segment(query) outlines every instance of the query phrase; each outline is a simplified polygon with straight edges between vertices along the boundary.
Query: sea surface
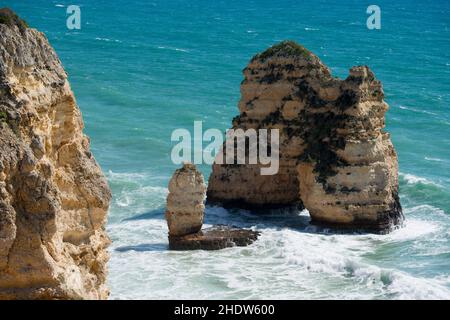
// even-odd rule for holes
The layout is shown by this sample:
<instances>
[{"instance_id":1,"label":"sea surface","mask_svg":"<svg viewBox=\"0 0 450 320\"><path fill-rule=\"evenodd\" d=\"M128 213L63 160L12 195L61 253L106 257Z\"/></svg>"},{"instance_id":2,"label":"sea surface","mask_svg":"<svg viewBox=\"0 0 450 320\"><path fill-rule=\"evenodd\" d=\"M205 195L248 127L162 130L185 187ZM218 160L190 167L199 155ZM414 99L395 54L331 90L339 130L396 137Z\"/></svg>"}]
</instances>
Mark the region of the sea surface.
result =
<instances>
[{"instance_id":1,"label":"sea surface","mask_svg":"<svg viewBox=\"0 0 450 320\"><path fill-rule=\"evenodd\" d=\"M93 153L105 172L113 193L107 229L112 239L109 281L112 299L262 299L450 299L450 2L437 0L421 1L323 1L153 0L80 0L74 1L0 0L0 6L10 6L32 26L44 32L59 55L67 71L85 121L85 131L91 138ZM390 109L387 114L387 126L399 156L400 172L400 196L406 218L405 227L388 235L342 234L310 226L308 212L282 211L260 216L247 211L231 211L218 207L207 207L206 224L225 223L262 230L262 237L251 246L211 252L168 252L167 227L163 216L168 181L176 166L170 160L172 130L179 128L193 129L194 120L203 121L204 128L227 129L238 111L239 89L243 69L254 54L283 39L292 39L304 45L319 56L332 70L334 75L345 78L353 65L368 65L382 82ZM66 7L77 3L81 8L81 30L69 30L66 26ZM376 3L381 9L381 30L370 30L366 27L367 7ZM199 167L207 178L210 172L210 166Z\"/></svg>"}]
</instances>

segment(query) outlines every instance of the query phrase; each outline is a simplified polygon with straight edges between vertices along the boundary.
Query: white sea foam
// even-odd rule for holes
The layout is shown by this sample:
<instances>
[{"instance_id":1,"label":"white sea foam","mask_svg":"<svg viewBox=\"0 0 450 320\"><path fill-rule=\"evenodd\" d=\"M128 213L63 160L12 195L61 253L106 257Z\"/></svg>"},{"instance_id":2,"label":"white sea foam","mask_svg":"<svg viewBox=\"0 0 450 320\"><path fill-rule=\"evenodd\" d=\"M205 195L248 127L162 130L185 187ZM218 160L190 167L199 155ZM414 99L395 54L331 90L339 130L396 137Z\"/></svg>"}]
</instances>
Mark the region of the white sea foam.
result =
<instances>
[{"instance_id":1,"label":"white sea foam","mask_svg":"<svg viewBox=\"0 0 450 320\"><path fill-rule=\"evenodd\" d=\"M153 208L158 208L162 202L163 204L168 193L168 189L163 187L149 186L144 187L140 187L134 188L130 190L124 190L114 196L114 202L117 206L122 208L127 207L133 207L131 208L140 212L146 209L142 204L148 205L153 203Z\"/></svg>"},{"instance_id":2,"label":"white sea foam","mask_svg":"<svg viewBox=\"0 0 450 320\"><path fill-rule=\"evenodd\" d=\"M387 235L378 235L374 236L377 240L384 241L390 241L395 242L413 240L417 240L421 241L425 236L429 236L439 231L441 229L437 223L429 221L407 218L404 223L404 226Z\"/></svg>"},{"instance_id":3,"label":"white sea foam","mask_svg":"<svg viewBox=\"0 0 450 320\"><path fill-rule=\"evenodd\" d=\"M437 184L425 178L416 176L412 174L408 174L400 173L399 174L407 183L408 184L430 184L428 185L432 184L437 185Z\"/></svg>"},{"instance_id":4,"label":"white sea foam","mask_svg":"<svg viewBox=\"0 0 450 320\"><path fill-rule=\"evenodd\" d=\"M105 38L97 37L94 39L100 41L111 42L122 43L122 41L113 39Z\"/></svg>"},{"instance_id":5,"label":"white sea foam","mask_svg":"<svg viewBox=\"0 0 450 320\"><path fill-rule=\"evenodd\" d=\"M170 50L182 52L188 53L191 52L187 49L178 48L174 47L160 46L156 47L159 49L161 49Z\"/></svg>"},{"instance_id":6,"label":"white sea foam","mask_svg":"<svg viewBox=\"0 0 450 320\"><path fill-rule=\"evenodd\" d=\"M114 172L111 170L109 170L105 175L110 179L117 179L135 181L136 179L140 180L144 179L148 177L148 174L142 173L119 172Z\"/></svg>"},{"instance_id":7,"label":"white sea foam","mask_svg":"<svg viewBox=\"0 0 450 320\"><path fill-rule=\"evenodd\" d=\"M413 257L424 257L432 259L448 252L449 231L444 232L450 223L448 215L441 210L429 205L420 205L403 209L407 218L403 227L387 235L363 234L334 234L318 227L309 225L308 211L285 210L259 216L244 210L230 211L220 207L206 207L205 227L215 224L228 224L260 230L262 234L259 240L249 247L235 247L214 252L198 251L176 252L168 251L167 229L163 207L168 190L158 185L151 185L151 173L120 173L108 171L107 177L115 185L127 184L127 188L115 192L113 207L115 219L107 226L112 239L109 283L113 299L231 299L372 299L376 298L403 299L450 299L449 278L444 274L426 277L406 272L402 268L403 264L409 268L427 268ZM408 174L400 174L407 184L432 183L426 179ZM393 257L391 252L384 253L384 248L406 247L406 253L400 251ZM389 263L392 259L397 263Z\"/></svg>"},{"instance_id":8,"label":"white sea foam","mask_svg":"<svg viewBox=\"0 0 450 320\"><path fill-rule=\"evenodd\" d=\"M408 219L404 227L388 235L358 235L318 233L314 228L297 227L293 228L283 225L287 221L304 218L307 212L298 213L288 212L278 218L271 216L259 219L247 211L232 213L220 207L208 207L207 212L212 223L228 222L235 225L248 227L253 226L262 232L261 238L249 247L235 247L213 252L198 251L178 252L167 251L167 227L162 214L147 219L127 221L111 225L108 230L113 238L110 285L113 299L129 298L134 299L142 298L163 299L176 297L180 299L258 299L262 298L281 299L301 298L306 299L365 299L382 298L405 299L450 298L450 292L446 284L446 278L427 278L415 276L399 270L380 266L366 256L378 254L380 246L400 245L404 243L421 243L436 236L442 237L442 231L436 222L417 219Z\"/></svg>"},{"instance_id":9,"label":"white sea foam","mask_svg":"<svg viewBox=\"0 0 450 320\"><path fill-rule=\"evenodd\" d=\"M235 247L213 252L198 251L178 252L168 251L167 227L164 217L164 205L168 189L152 182L152 173L122 173L109 171L106 175L116 190L112 206L114 214L107 230L112 239L109 283L113 299L168 299L172 298L189 299L370 299L378 298L407 299L450 298L449 281L444 273L427 277L406 272L402 267L413 268L426 268L423 262L413 257L438 258L449 251L448 244L450 219L444 211L429 205L421 205L404 208L406 219L404 227L386 235L364 234L334 234L319 227L309 225L309 215L308 211L282 210L259 216L244 210L230 211L220 207L206 207L205 227L215 224L228 224L260 230L262 234L259 240L249 247ZM433 183L425 178L400 173L407 184ZM384 253L385 248L405 248L394 254L390 251Z\"/></svg>"},{"instance_id":10,"label":"white sea foam","mask_svg":"<svg viewBox=\"0 0 450 320\"><path fill-rule=\"evenodd\" d=\"M450 291L444 282L437 279L428 279L410 276L404 273L398 272L391 272L391 283L389 286L389 293L394 294L397 299L405 299L409 300L413 299L422 300L430 300L441 299L446 300L450 299Z\"/></svg>"},{"instance_id":11,"label":"white sea foam","mask_svg":"<svg viewBox=\"0 0 450 320\"><path fill-rule=\"evenodd\" d=\"M404 209L404 212L408 215L412 215L421 217L421 220L431 221L439 221L450 222L450 215L443 210L430 205L424 204L423 205L419 205L407 208Z\"/></svg>"},{"instance_id":12,"label":"white sea foam","mask_svg":"<svg viewBox=\"0 0 450 320\"><path fill-rule=\"evenodd\" d=\"M423 159L430 161L440 162L444 162L445 161L439 158L427 157L426 157Z\"/></svg>"},{"instance_id":13,"label":"white sea foam","mask_svg":"<svg viewBox=\"0 0 450 320\"><path fill-rule=\"evenodd\" d=\"M426 114L436 116L438 116L438 114L430 111L418 109L412 107L408 107L400 105L399 108L403 110L406 110L414 112Z\"/></svg>"},{"instance_id":14,"label":"white sea foam","mask_svg":"<svg viewBox=\"0 0 450 320\"><path fill-rule=\"evenodd\" d=\"M137 173L127 172L123 173L108 171L106 176L113 191L113 197L111 205L110 221L115 223L122 220L156 210L164 205L168 192L168 188L160 186L163 177L153 176L151 172L141 173Z\"/></svg>"}]
</instances>

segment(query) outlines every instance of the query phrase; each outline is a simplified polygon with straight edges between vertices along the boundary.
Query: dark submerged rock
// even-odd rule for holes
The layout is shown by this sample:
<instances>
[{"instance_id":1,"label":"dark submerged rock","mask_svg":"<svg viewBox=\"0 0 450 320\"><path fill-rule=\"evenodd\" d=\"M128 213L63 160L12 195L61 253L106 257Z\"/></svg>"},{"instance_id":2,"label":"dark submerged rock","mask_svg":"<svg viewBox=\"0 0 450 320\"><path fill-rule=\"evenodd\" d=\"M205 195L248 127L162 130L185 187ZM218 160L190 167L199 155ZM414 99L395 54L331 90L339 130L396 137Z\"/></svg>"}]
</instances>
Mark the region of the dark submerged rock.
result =
<instances>
[{"instance_id":1,"label":"dark submerged rock","mask_svg":"<svg viewBox=\"0 0 450 320\"><path fill-rule=\"evenodd\" d=\"M221 225L204 229L196 233L177 237L173 236L169 236L169 250L217 250L229 247L238 246L247 246L255 242L260 234L260 232L247 229L242 229L240 228Z\"/></svg>"}]
</instances>

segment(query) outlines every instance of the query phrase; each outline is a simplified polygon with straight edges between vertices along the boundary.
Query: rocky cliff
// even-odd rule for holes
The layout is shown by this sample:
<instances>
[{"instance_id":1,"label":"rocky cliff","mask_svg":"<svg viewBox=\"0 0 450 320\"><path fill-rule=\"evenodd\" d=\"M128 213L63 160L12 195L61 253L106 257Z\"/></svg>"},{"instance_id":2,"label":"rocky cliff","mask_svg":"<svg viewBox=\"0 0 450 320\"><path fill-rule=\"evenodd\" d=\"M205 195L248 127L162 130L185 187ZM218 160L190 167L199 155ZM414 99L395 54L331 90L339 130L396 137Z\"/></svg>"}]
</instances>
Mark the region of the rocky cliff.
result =
<instances>
[{"instance_id":1,"label":"rocky cliff","mask_svg":"<svg viewBox=\"0 0 450 320\"><path fill-rule=\"evenodd\" d=\"M108 238L104 229L110 198L110 192L104 177L89 149L89 139L82 133L83 125L81 114L67 80L67 76L56 54L43 34L30 27L9 10L1 8L0 13L0 299L107 299L108 291L105 285Z\"/></svg>"},{"instance_id":2,"label":"rocky cliff","mask_svg":"<svg viewBox=\"0 0 450 320\"><path fill-rule=\"evenodd\" d=\"M240 115L233 120L233 129L280 129L280 169L277 175L260 176L259 165L225 165L214 164L207 191L208 202L241 207L258 207L304 205L310 213L313 222L322 224L384 232L401 223L403 218L398 196L398 167L396 154L388 134L383 131L388 106L385 102L381 84L367 66L353 67L345 80L336 79L318 57L303 47L293 42L285 41L255 56L244 70L244 79L241 85Z\"/></svg>"}]
</instances>

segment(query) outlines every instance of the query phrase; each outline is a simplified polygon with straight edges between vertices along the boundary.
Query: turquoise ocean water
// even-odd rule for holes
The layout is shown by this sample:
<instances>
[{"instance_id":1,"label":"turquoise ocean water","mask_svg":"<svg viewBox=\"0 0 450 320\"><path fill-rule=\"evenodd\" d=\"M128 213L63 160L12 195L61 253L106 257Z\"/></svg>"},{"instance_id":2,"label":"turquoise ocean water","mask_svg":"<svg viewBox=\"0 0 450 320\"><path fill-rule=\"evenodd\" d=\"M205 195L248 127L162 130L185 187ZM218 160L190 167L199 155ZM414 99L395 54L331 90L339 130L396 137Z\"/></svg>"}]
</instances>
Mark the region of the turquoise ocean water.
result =
<instances>
[{"instance_id":1,"label":"turquoise ocean water","mask_svg":"<svg viewBox=\"0 0 450 320\"><path fill-rule=\"evenodd\" d=\"M45 32L63 62L84 117L86 133L91 137L93 153L106 174L113 192L108 228L112 240L109 282L112 299L139 298L192 298L199 299L296 298L367 299L450 298L450 3L446 1L320 1L154 0L78 0L74 1L16 0L0 0L0 6L10 6L33 26ZM252 55L283 39L293 39L315 52L339 77L346 77L349 67L367 63L383 83L387 101L391 107L387 115L387 126L398 153L400 166L400 194L406 217L405 227L388 235L340 235L309 226L307 212L284 212L258 217L249 212L207 207L206 223L228 223L262 230L262 236L254 245L244 248L231 248L216 252L168 252L167 247L167 229L163 215L168 181L175 167L170 160L172 130L178 128L193 129L193 120L203 120L204 128L227 129L236 113L242 71ZM81 5L82 30L72 31L66 28L66 7L71 4ZM381 30L368 30L366 9L371 3L381 7ZM202 165L202 172L208 177L211 168Z\"/></svg>"}]
</instances>

